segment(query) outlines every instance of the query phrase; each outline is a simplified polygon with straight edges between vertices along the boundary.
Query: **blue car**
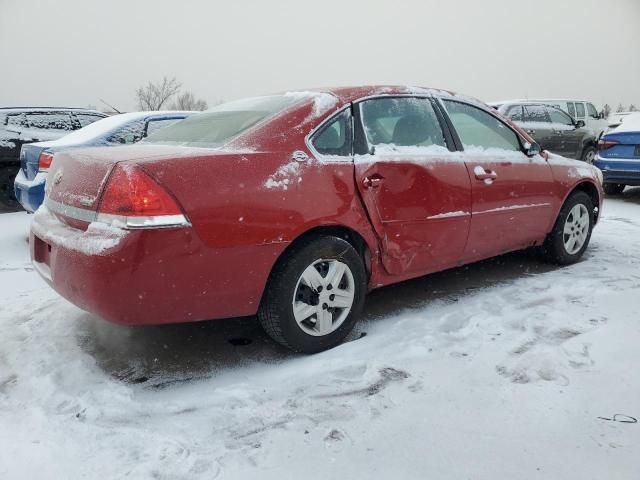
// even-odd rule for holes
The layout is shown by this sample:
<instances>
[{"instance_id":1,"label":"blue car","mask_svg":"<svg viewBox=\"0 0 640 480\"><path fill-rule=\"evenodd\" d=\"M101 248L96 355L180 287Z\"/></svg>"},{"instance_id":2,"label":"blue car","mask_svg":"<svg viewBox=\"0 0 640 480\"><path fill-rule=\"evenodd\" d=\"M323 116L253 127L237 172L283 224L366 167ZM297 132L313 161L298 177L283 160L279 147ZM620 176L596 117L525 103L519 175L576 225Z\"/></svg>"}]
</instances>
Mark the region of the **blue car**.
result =
<instances>
[{"instance_id":1,"label":"blue car","mask_svg":"<svg viewBox=\"0 0 640 480\"><path fill-rule=\"evenodd\" d=\"M97 146L116 146L136 143L157 130L188 117L197 112L181 111L167 111L155 112L137 112L115 115L95 122L85 127L71 133L57 140L27 144L22 146L20 154L20 169L14 181L15 196L24 209L33 213L44 202L44 188L48 170L56 154L70 149Z\"/></svg>"},{"instance_id":2,"label":"blue car","mask_svg":"<svg viewBox=\"0 0 640 480\"><path fill-rule=\"evenodd\" d=\"M609 195L621 194L626 186L640 186L640 112L629 114L619 126L603 135L598 144L598 151L593 164L603 172L605 193Z\"/></svg>"}]
</instances>

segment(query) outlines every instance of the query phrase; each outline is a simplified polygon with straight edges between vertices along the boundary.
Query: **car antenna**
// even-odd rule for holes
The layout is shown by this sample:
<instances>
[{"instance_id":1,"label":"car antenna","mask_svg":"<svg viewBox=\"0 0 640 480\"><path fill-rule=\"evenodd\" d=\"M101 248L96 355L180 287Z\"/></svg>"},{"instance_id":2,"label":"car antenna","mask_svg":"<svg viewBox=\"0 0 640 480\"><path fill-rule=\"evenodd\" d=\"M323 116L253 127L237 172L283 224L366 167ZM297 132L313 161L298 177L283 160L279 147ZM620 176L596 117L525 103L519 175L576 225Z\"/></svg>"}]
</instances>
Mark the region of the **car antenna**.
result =
<instances>
[{"instance_id":1,"label":"car antenna","mask_svg":"<svg viewBox=\"0 0 640 480\"><path fill-rule=\"evenodd\" d=\"M101 102L109 107L114 111L119 114L123 113L117 109L102 99L99 99Z\"/></svg>"}]
</instances>

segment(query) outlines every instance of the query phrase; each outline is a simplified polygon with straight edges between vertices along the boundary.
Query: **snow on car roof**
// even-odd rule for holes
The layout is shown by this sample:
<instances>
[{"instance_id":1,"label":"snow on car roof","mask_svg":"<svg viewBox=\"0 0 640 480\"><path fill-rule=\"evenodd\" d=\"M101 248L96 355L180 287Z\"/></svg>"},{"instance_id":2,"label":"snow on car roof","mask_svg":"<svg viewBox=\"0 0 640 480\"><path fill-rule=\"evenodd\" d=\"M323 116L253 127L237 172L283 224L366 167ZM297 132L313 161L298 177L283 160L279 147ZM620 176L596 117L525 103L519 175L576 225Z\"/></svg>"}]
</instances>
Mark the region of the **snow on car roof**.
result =
<instances>
[{"instance_id":1,"label":"snow on car roof","mask_svg":"<svg viewBox=\"0 0 640 480\"><path fill-rule=\"evenodd\" d=\"M97 139L130 122L137 120L155 117L164 117L176 115L189 115L195 112L183 111L144 111L142 112L133 112L115 115L96 121L57 140L46 142L46 147L52 147L76 145L85 143Z\"/></svg>"},{"instance_id":2,"label":"snow on car roof","mask_svg":"<svg viewBox=\"0 0 640 480\"><path fill-rule=\"evenodd\" d=\"M83 108L79 107L0 107L0 113L25 112L46 112L53 111L51 112L66 111L76 111L84 113L89 113L101 115L106 115L105 113L92 109Z\"/></svg>"},{"instance_id":3,"label":"snow on car roof","mask_svg":"<svg viewBox=\"0 0 640 480\"><path fill-rule=\"evenodd\" d=\"M640 132L640 112L634 112L626 115L622 117L622 121L620 125L607 133L611 133Z\"/></svg>"}]
</instances>

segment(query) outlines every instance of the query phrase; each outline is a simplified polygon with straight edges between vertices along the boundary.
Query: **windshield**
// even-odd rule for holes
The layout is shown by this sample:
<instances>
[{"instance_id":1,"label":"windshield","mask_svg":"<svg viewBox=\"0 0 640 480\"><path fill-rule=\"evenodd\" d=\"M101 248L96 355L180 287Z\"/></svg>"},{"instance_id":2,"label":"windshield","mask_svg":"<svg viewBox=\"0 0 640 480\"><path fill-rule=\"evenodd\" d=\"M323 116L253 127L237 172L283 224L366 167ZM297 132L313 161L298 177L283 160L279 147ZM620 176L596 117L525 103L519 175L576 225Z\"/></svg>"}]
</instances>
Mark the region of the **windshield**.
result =
<instances>
[{"instance_id":1,"label":"windshield","mask_svg":"<svg viewBox=\"0 0 640 480\"><path fill-rule=\"evenodd\" d=\"M278 95L244 99L219 105L201 114L196 115L174 125L169 126L149 136L143 143L179 145L186 145L200 147L218 147L223 145L233 138L252 127L264 119L280 112L300 98L292 95Z\"/></svg>"}]
</instances>

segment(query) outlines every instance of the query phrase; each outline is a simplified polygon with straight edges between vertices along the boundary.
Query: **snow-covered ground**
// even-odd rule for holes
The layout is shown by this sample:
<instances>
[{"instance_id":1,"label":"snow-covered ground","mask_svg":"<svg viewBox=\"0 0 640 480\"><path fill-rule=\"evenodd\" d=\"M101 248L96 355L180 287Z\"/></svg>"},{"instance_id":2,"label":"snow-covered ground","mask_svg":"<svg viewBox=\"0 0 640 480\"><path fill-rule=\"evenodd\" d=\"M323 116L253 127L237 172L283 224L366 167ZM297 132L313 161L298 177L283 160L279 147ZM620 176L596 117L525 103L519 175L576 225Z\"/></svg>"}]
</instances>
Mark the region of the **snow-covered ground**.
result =
<instances>
[{"instance_id":1,"label":"snow-covered ground","mask_svg":"<svg viewBox=\"0 0 640 480\"><path fill-rule=\"evenodd\" d=\"M541 263L531 254L519 253L411 281L372 293L366 306L366 317L349 343L315 356L295 356L268 341L253 318L163 327L134 328L109 324L78 310L47 287L30 267L26 239L29 217L24 213L0 215L0 479L154 478L361 479L636 479L640 477L640 424L605 420L617 413L640 418L640 204L640 189L629 189L621 199L608 199L585 260L563 269Z\"/></svg>"}]
</instances>

